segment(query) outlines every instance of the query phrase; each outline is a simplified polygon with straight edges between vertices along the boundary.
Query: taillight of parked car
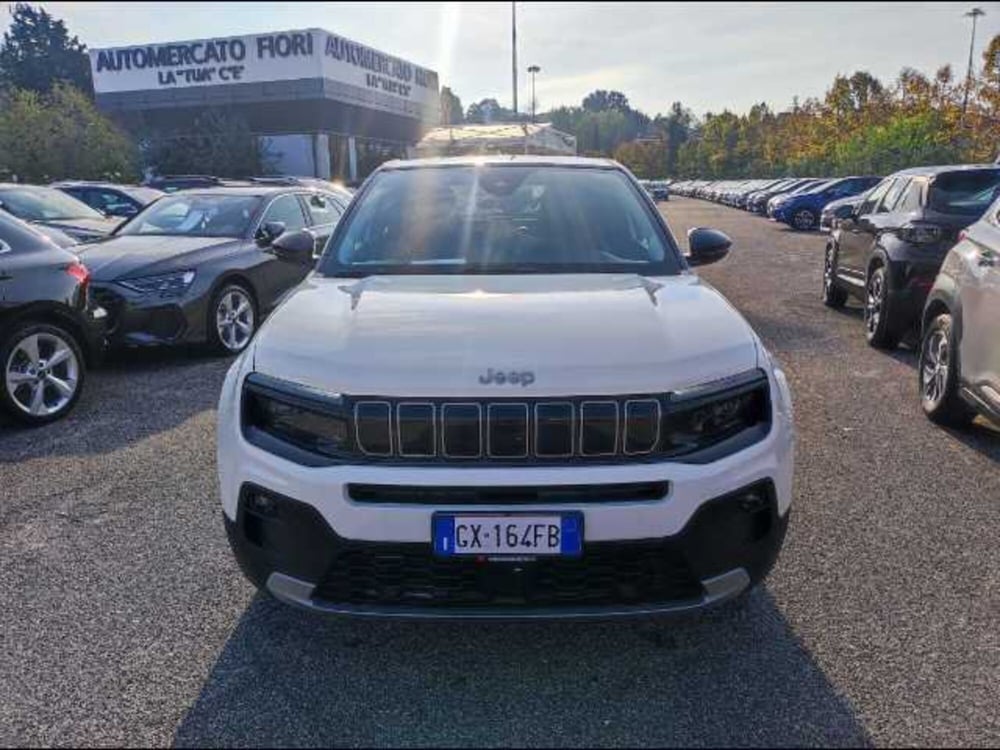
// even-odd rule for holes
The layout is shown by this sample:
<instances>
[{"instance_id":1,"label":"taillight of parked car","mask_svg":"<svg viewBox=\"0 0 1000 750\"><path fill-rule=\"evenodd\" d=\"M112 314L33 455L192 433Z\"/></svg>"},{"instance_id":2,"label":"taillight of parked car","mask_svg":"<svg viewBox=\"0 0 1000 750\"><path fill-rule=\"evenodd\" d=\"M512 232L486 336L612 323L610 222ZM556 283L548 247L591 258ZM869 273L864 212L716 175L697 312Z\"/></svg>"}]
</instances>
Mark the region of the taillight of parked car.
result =
<instances>
[{"instance_id":1,"label":"taillight of parked car","mask_svg":"<svg viewBox=\"0 0 1000 750\"><path fill-rule=\"evenodd\" d=\"M912 244L930 244L939 242L943 237L943 232L941 227L932 224L912 223L900 227L896 232L897 236L905 242Z\"/></svg>"}]
</instances>

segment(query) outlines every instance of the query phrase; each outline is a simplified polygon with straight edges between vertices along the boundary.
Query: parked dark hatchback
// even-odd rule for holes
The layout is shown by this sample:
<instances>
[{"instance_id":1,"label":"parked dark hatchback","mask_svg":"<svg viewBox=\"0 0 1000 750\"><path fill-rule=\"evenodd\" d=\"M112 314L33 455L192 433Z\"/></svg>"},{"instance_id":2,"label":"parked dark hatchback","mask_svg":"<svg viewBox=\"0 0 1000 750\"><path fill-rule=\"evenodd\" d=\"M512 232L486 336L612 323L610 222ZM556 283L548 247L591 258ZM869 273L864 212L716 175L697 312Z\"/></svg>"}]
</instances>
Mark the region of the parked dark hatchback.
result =
<instances>
[{"instance_id":1,"label":"parked dark hatchback","mask_svg":"<svg viewBox=\"0 0 1000 750\"><path fill-rule=\"evenodd\" d=\"M92 304L88 294L89 272L74 254L59 247L50 239L22 221L0 213L0 365L3 369L0 379L0 406L17 420L32 425L46 423L64 416L75 404L83 388L86 367L100 358L104 339L104 311Z\"/></svg>"},{"instance_id":2,"label":"parked dark hatchback","mask_svg":"<svg viewBox=\"0 0 1000 750\"><path fill-rule=\"evenodd\" d=\"M304 187L274 187L264 185L183 191L160 199L126 223L108 241L79 250L94 275L94 294L109 313L109 339L112 345L140 346L207 342L224 353L238 353L248 344L263 316L276 306L286 292L304 278L342 214L347 202L343 195Z\"/></svg>"},{"instance_id":3,"label":"parked dark hatchback","mask_svg":"<svg viewBox=\"0 0 1000 750\"><path fill-rule=\"evenodd\" d=\"M1000 167L993 165L967 165L914 168L891 175L870 191L853 215L842 220L831 236L826 249L823 288L824 302L831 307L843 306L849 294L863 300L866 338L873 347L892 348L918 323L927 296L947 252L955 243L961 230L975 222L1000 193Z\"/></svg>"},{"instance_id":4,"label":"parked dark hatchback","mask_svg":"<svg viewBox=\"0 0 1000 750\"><path fill-rule=\"evenodd\" d=\"M107 216L128 217L133 216L148 205L164 195L162 191L147 187L100 182L73 181L54 183L50 186L68 194Z\"/></svg>"},{"instance_id":5,"label":"parked dark hatchback","mask_svg":"<svg viewBox=\"0 0 1000 750\"><path fill-rule=\"evenodd\" d=\"M49 187L11 183L0 183L0 209L26 222L52 230L57 230L77 242L93 242L107 236L121 223L121 219L111 219L79 200L59 190ZM58 237L52 237L58 242Z\"/></svg>"}]
</instances>

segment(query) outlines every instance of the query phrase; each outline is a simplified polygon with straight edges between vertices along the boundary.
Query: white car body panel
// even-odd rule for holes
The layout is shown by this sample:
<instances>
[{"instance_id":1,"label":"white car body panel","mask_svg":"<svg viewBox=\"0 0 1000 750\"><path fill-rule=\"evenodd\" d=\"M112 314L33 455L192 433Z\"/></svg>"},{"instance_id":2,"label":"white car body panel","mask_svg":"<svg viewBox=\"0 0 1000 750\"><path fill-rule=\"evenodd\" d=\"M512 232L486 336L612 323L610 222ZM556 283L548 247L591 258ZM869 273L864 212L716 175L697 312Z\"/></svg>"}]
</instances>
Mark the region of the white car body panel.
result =
<instances>
[{"instance_id":1,"label":"white car body panel","mask_svg":"<svg viewBox=\"0 0 1000 750\"><path fill-rule=\"evenodd\" d=\"M311 277L276 311L258 334L254 367L256 372L328 392L390 396L463 397L590 395L664 392L696 385L752 369L758 365L753 331L718 292L691 273L652 279L629 275L420 276L369 277L364 280ZM530 371L536 376L532 385L482 385L478 378L489 370Z\"/></svg>"},{"instance_id":2,"label":"white car body panel","mask_svg":"<svg viewBox=\"0 0 1000 750\"><path fill-rule=\"evenodd\" d=\"M657 279L656 304L638 277L593 276L543 277L407 277L374 281L352 311L352 296L338 288L358 283L352 280L311 278L274 314L228 374L220 401L218 447L223 508L235 520L240 486L247 481L313 505L340 537L372 541L430 542L432 506L356 504L347 497L347 483L419 485L553 485L653 481L670 481L670 493L660 501L576 505L584 514L587 541L641 539L671 535L681 530L703 502L766 477L774 481L781 515L791 503L794 436L790 395L784 374L772 362L749 327L720 294L690 274ZM768 373L772 392L773 428L763 441L713 463L700 465L675 462L560 467L491 467L348 465L306 468L253 446L242 436L238 411L241 381L253 371L331 393L397 396L542 396L665 392L721 379L757 367ZM537 375L533 385L481 385L478 377L491 365L513 370L530 369ZM519 511L552 510L543 506L518 506ZM477 505L469 510L486 511L503 507Z\"/></svg>"}]
</instances>

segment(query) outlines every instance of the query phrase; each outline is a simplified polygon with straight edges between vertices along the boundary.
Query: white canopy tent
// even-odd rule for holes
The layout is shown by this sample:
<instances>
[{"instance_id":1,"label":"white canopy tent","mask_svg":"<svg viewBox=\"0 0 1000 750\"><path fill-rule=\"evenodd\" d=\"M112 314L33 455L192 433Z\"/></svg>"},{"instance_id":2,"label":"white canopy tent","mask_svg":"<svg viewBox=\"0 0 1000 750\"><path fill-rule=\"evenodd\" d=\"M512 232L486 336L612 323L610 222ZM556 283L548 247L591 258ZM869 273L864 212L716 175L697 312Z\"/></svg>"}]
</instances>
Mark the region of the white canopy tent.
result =
<instances>
[{"instance_id":1,"label":"white canopy tent","mask_svg":"<svg viewBox=\"0 0 1000 750\"><path fill-rule=\"evenodd\" d=\"M418 157L453 156L476 154L513 154L576 155L576 137L556 129L549 123L498 123L479 125L459 125L433 128L413 147L413 156Z\"/></svg>"}]
</instances>

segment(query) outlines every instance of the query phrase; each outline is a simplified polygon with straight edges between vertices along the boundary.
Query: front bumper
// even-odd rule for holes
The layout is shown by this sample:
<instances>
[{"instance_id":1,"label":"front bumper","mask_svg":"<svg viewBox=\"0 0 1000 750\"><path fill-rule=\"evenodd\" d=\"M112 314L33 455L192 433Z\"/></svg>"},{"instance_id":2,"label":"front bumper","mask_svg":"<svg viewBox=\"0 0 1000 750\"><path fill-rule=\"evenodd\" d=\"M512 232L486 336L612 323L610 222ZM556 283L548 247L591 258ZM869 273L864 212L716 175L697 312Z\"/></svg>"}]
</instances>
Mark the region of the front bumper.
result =
<instances>
[{"instance_id":1,"label":"front bumper","mask_svg":"<svg viewBox=\"0 0 1000 750\"><path fill-rule=\"evenodd\" d=\"M350 465L304 467L247 443L240 428L240 390L254 360L252 347L233 364L220 395L217 440L220 488L226 526L236 556L250 580L284 601L327 613L411 617L598 617L691 611L731 598L763 578L773 564L783 540L791 501L794 442L790 394L782 371L769 368L773 416L768 436L742 450L704 465L670 462L505 468L493 467ZM357 571L362 581L384 569L441 574L446 581L474 574L431 557L431 525L434 512L553 512L552 503L455 505L409 502L366 502L351 493L350 484L394 485L402 488L478 486L492 488L563 485L597 485L646 482L667 484L665 495L640 500L561 503L555 511L578 511L584 516L584 561L612 570L655 571L666 565L678 588L629 597L627 585L642 585L643 576L629 580L619 599L552 602L543 595L512 601L427 603L417 596L403 601L359 596L330 595L329 581L333 570ZM293 521L254 520L247 507L249 491L264 491ZM517 590L526 577L555 573L536 561L515 576L500 576L501 591ZM360 591L384 591L394 583L382 580ZM763 500L740 499L746 488L756 488ZM558 571L579 582L572 569ZM424 593L437 590L424 580Z\"/></svg>"},{"instance_id":2,"label":"front bumper","mask_svg":"<svg viewBox=\"0 0 1000 750\"><path fill-rule=\"evenodd\" d=\"M205 342L207 335L207 301L200 296L193 296L189 293L181 297L163 297L153 294L138 294L111 282L93 286L95 298L108 312L108 343L113 347L143 347Z\"/></svg>"},{"instance_id":3,"label":"front bumper","mask_svg":"<svg viewBox=\"0 0 1000 750\"><path fill-rule=\"evenodd\" d=\"M107 326L108 314L104 308L95 304L88 304L88 307L80 319L83 338L82 345L84 349L84 353L88 366L97 367L103 362L107 344Z\"/></svg>"},{"instance_id":4,"label":"front bumper","mask_svg":"<svg viewBox=\"0 0 1000 750\"><path fill-rule=\"evenodd\" d=\"M536 558L509 562L470 558L435 559L430 544L369 542L342 539L311 506L248 485L244 486L236 521L224 517L227 535L240 567L253 583L286 603L326 614L409 618L537 619L544 618L592 619L692 612L730 600L765 578L776 560L786 532L789 514L779 517L773 485L766 481L705 503L679 533L668 538L615 542L586 542L581 558ZM255 499L263 495L269 499L263 512Z\"/></svg>"}]
</instances>

